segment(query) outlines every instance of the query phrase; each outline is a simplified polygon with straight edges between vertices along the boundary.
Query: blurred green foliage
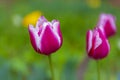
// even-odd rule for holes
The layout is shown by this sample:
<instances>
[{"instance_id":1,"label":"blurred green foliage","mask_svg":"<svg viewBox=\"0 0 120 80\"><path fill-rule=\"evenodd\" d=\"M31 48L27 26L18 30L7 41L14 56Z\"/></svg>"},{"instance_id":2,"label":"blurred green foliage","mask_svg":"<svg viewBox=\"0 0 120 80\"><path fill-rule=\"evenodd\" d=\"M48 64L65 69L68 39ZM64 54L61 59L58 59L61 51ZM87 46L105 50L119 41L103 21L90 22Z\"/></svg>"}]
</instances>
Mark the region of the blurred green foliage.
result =
<instances>
[{"instance_id":1,"label":"blurred green foliage","mask_svg":"<svg viewBox=\"0 0 120 80\"><path fill-rule=\"evenodd\" d=\"M102 1L100 7L96 8L92 8L88 6L85 0L15 0L7 0L5 1L0 1L0 76L1 80L50 80L50 74L48 60L47 56L41 55L36 53L33 49L30 43L29 38L28 29L21 24L23 23L18 20L18 24L20 25L15 25L13 21L14 19L17 20L15 16L17 15L19 18L23 19L27 14L36 10L40 10L47 19L51 21L53 19L57 19L60 21L61 25L61 29L63 36L64 40L61 49L54 53L52 56L55 71L56 79L57 80L77 80L77 73L79 69L80 64L86 56L85 44L86 31L89 29L93 29L96 25L100 14L103 13L110 13L116 16L117 34L109 39L110 44L111 48L109 56L105 59L101 60L101 75L102 79L100 80L118 80L118 74L120 74L120 35L119 37L120 31L120 9L117 7L113 6L107 2L107 0ZM87 67L84 77L85 80L96 80L97 76L96 71L96 64L94 60L90 60L90 61Z\"/></svg>"}]
</instances>

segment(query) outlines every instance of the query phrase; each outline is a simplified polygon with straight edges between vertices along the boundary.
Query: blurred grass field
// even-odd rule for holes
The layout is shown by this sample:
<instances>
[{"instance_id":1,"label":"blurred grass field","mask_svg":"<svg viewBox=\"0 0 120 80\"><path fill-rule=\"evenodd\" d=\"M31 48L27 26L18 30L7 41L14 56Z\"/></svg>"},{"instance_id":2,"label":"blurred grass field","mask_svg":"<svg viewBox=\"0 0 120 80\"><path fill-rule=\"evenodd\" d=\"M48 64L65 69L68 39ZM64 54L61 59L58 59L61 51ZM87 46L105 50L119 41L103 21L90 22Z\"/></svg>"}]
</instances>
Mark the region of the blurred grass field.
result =
<instances>
[{"instance_id":1,"label":"blurred grass field","mask_svg":"<svg viewBox=\"0 0 120 80\"><path fill-rule=\"evenodd\" d=\"M25 0L9 0L2 1L0 0L0 80L50 80L50 73L49 68L48 59L45 55L40 55L34 51L30 43L28 31L27 27L23 25L22 21L26 15L32 12L37 11L41 11L44 16L50 21L53 19L56 19L60 21L62 34L63 34L63 44L61 48L56 52L52 54L52 58L54 65L56 80L77 80L78 74L77 76L77 72L79 72L79 67L82 62L87 55L86 54L86 31L89 29L93 29L96 25L100 14L103 13L108 13L112 14L117 17L116 18L117 31L116 35L110 38L109 40L111 47L110 53L109 53L108 57L100 61L101 67L101 80L120 80L120 26L120 6L116 6L111 4L109 0L96 0L98 1L102 1L98 3L92 3L88 2L91 0ZM95 80L97 79L96 68L96 63L94 60L90 60L86 68L84 76L84 80Z\"/></svg>"}]
</instances>

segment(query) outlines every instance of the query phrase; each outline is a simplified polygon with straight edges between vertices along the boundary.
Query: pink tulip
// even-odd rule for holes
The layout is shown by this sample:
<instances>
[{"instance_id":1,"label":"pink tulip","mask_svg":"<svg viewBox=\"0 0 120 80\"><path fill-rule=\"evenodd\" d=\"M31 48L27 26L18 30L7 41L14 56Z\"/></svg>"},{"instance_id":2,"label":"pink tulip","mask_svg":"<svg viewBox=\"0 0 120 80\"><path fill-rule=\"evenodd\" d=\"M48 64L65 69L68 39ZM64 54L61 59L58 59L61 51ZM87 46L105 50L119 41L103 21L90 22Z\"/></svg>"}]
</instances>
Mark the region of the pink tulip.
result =
<instances>
[{"instance_id":1,"label":"pink tulip","mask_svg":"<svg viewBox=\"0 0 120 80\"><path fill-rule=\"evenodd\" d=\"M115 18L113 15L109 14L101 14L99 18L98 25L98 26L102 24L103 26L101 27L103 27L106 34L106 37L109 37L115 34L116 33L116 29Z\"/></svg>"},{"instance_id":2,"label":"pink tulip","mask_svg":"<svg viewBox=\"0 0 120 80\"><path fill-rule=\"evenodd\" d=\"M86 46L87 52L89 57L90 57L97 60L100 59L104 58L108 55L110 48L110 46L104 32L102 28L101 29L102 25L101 24L101 27L99 27L95 28L92 32L92 30L88 30L86 37L86 44L87 42Z\"/></svg>"},{"instance_id":3,"label":"pink tulip","mask_svg":"<svg viewBox=\"0 0 120 80\"><path fill-rule=\"evenodd\" d=\"M56 51L61 47L62 43L62 35L60 29L60 25L59 21L55 20L54 20L51 22L47 21L44 16L41 16L38 20L37 25L36 23L36 27L34 27L31 25L29 25L28 29L29 31L31 43L36 52L47 55L49 55L54 52Z\"/></svg>"}]
</instances>

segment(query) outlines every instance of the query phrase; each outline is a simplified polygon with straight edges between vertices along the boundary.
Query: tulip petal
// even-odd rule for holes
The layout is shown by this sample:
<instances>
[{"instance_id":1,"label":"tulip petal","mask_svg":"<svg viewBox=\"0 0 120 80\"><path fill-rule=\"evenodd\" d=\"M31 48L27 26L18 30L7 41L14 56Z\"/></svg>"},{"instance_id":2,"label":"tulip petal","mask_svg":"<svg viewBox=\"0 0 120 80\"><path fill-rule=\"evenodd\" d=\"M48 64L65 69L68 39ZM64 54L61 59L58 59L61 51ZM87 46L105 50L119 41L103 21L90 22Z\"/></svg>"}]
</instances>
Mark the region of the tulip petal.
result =
<instances>
[{"instance_id":1,"label":"tulip petal","mask_svg":"<svg viewBox=\"0 0 120 80\"><path fill-rule=\"evenodd\" d=\"M116 31L116 27L115 23L116 19L115 16L114 16L110 14L108 14L108 16L110 19L111 26L114 31Z\"/></svg>"},{"instance_id":2,"label":"tulip petal","mask_svg":"<svg viewBox=\"0 0 120 80\"><path fill-rule=\"evenodd\" d=\"M90 29L87 33L87 38L86 36L87 44L87 51L89 54L89 50L90 51L92 47L92 43L93 33Z\"/></svg>"},{"instance_id":3,"label":"tulip petal","mask_svg":"<svg viewBox=\"0 0 120 80\"><path fill-rule=\"evenodd\" d=\"M62 34L60 30L60 25L59 21L55 20L52 21L53 25L52 24L53 28L53 32L54 31L56 36L57 36L59 43L59 45L62 45L62 41L61 43L62 39Z\"/></svg>"},{"instance_id":4,"label":"tulip petal","mask_svg":"<svg viewBox=\"0 0 120 80\"><path fill-rule=\"evenodd\" d=\"M53 29L57 34L58 32L59 37L61 34L60 29L60 25L59 21L55 20L52 21Z\"/></svg>"},{"instance_id":5,"label":"tulip petal","mask_svg":"<svg viewBox=\"0 0 120 80\"><path fill-rule=\"evenodd\" d=\"M36 28L35 28L31 25L29 25L28 30L29 30L30 38L31 43L36 52L40 51L39 50L39 44L38 46L39 40Z\"/></svg>"},{"instance_id":6,"label":"tulip petal","mask_svg":"<svg viewBox=\"0 0 120 80\"><path fill-rule=\"evenodd\" d=\"M42 27L40 26L43 25L44 22L47 22L47 19L43 16L41 16L38 20L36 24L36 28Z\"/></svg>"},{"instance_id":7,"label":"tulip petal","mask_svg":"<svg viewBox=\"0 0 120 80\"><path fill-rule=\"evenodd\" d=\"M116 30L116 27L114 18L110 15L108 15L108 19L110 20L106 20L105 29L106 35L109 36L113 36L111 35L115 34Z\"/></svg>"},{"instance_id":8,"label":"tulip petal","mask_svg":"<svg viewBox=\"0 0 120 80\"><path fill-rule=\"evenodd\" d=\"M96 31L94 32L95 42L94 49L95 49L101 45L102 41L100 37L98 32Z\"/></svg>"},{"instance_id":9,"label":"tulip petal","mask_svg":"<svg viewBox=\"0 0 120 80\"><path fill-rule=\"evenodd\" d=\"M48 55L54 52L60 47L59 43L59 39L58 36L57 36L55 31L53 30L52 29L52 25L49 23L47 22L43 24L43 28L40 36L40 40L41 48L40 46L41 53L45 53L43 54Z\"/></svg>"}]
</instances>

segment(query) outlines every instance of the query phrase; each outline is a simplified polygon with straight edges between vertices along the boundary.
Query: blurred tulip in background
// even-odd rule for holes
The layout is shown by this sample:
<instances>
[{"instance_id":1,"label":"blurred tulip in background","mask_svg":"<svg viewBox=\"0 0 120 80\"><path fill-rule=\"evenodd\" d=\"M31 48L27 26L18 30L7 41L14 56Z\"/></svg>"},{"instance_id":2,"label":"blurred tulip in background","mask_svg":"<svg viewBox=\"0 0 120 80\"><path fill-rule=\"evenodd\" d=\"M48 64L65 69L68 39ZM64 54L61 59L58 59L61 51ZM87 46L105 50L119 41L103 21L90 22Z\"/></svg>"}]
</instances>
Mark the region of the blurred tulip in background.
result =
<instances>
[{"instance_id":1,"label":"blurred tulip in background","mask_svg":"<svg viewBox=\"0 0 120 80\"><path fill-rule=\"evenodd\" d=\"M106 35L106 37L108 37L113 36L116 32L117 31L116 26L116 20L115 16L114 16L110 14L101 14L99 18L98 25L99 26L100 25L104 25L102 26L104 31Z\"/></svg>"}]
</instances>

